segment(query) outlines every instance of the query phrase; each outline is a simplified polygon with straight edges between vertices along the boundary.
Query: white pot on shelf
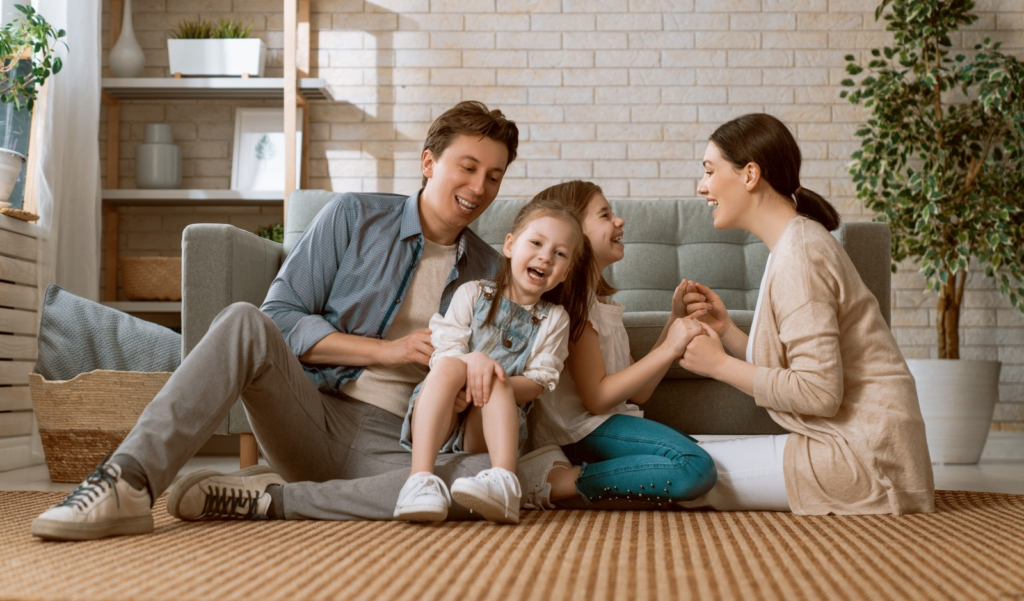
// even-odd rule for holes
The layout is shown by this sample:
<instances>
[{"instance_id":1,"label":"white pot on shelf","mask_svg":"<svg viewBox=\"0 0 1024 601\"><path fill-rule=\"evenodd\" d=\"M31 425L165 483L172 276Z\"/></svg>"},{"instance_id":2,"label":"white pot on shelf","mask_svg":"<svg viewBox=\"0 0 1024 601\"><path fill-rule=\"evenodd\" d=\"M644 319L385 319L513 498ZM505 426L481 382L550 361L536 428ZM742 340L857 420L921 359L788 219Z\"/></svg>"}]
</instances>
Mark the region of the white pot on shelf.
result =
<instances>
[{"instance_id":1,"label":"white pot on shelf","mask_svg":"<svg viewBox=\"0 0 1024 601\"><path fill-rule=\"evenodd\" d=\"M998 387L1001 363L997 361L977 361L938 359L908 359L907 363L916 382L920 406L925 423L928 447L932 462L939 464L976 464L980 459L986 443L999 393Z\"/></svg>"},{"instance_id":2,"label":"white pot on shelf","mask_svg":"<svg viewBox=\"0 0 1024 601\"><path fill-rule=\"evenodd\" d=\"M11 194L22 169L22 165L26 160L26 156L11 150L0 148L0 209L11 205L7 201Z\"/></svg>"},{"instance_id":3,"label":"white pot on shelf","mask_svg":"<svg viewBox=\"0 0 1024 601\"><path fill-rule=\"evenodd\" d=\"M266 46L262 39L255 38L245 39L168 39L169 67L172 76L179 73L184 76L216 77L221 76L241 76L262 77L264 73Z\"/></svg>"}]
</instances>

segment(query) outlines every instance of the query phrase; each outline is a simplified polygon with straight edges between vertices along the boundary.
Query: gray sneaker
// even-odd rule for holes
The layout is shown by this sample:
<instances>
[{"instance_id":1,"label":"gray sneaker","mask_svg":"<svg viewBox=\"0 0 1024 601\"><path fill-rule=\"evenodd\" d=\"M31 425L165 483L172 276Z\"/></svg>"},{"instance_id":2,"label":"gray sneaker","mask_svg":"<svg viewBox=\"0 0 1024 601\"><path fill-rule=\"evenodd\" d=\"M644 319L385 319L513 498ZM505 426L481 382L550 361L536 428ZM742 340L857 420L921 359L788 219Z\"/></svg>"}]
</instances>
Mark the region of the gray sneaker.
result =
<instances>
[{"instance_id":1,"label":"gray sneaker","mask_svg":"<svg viewBox=\"0 0 1024 601\"><path fill-rule=\"evenodd\" d=\"M571 463L558 445L548 445L537 449L520 458L517 466L516 473L522 486L522 508L527 509L555 509L554 504L550 501L551 487L548 478L551 470L556 467L571 467ZM556 463L564 463L566 466L556 466Z\"/></svg>"},{"instance_id":2,"label":"gray sneaker","mask_svg":"<svg viewBox=\"0 0 1024 601\"><path fill-rule=\"evenodd\" d=\"M208 469L198 470L185 475L176 482L167 501L167 511L176 518L189 521L204 520L265 519L272 499L266 491L269 485L282 485L286 482L268 466L256 465L236 472L225 474Z\"/></svg>"},{"instance_id":3,"label":"gray sneaker","mask_svg":"<svg viewBox=\"0 0 1024 601\"><path fill-rule=\"evenodd\" d=\"M106 463L105 458L91 475L61 502L41 514L31 523L31 533L35 536L50 540L92 540L110 536L151 533L154 529L150 496L147 490L136 490L120 478L121 471L119 465Z\"/></svg>"}]
</instances>

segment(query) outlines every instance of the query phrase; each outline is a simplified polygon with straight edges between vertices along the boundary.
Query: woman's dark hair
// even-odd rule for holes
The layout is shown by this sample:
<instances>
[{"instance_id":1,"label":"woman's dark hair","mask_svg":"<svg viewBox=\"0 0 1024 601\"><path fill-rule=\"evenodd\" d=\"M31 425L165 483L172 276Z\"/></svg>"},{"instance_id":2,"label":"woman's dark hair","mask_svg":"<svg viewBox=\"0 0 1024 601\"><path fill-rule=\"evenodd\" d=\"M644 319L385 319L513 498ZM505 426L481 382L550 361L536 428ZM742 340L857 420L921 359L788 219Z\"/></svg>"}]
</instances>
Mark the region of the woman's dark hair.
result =
<instances>
[{"instance_id":1,"label":"woman's dark hair","mask_svg":"<svg viewBox=\"0 0 1024 601\"><path fill-rule=\"evenodd\" d=\"M603 195L603 191L598 185L591 182L579 180L574 180L555 185L543 190L536 195L532 201L551 200L561 203L571 209L581 224L585 222L587 209L592 198L596 195ZM596 259L590 259L594 266L595 272L590 278L593 286L593 291L596 296L603 297L610 296L618 290L610 285L596 267ZM585 253L592 257L593 252L588 239L585 244Z\"/></svg>"},{"instance_id":2,"label":"woman's dark hair","mask_svg":"<svg viewBox=\"0 0 1024 601\"><path fill-rule=\"evenodd\" d=\"M717 128L710 137L725 159L738 169L752 162L760 167L762 179L781 194L795 199L796 208L799 213L820 223L829 231L835 230L840 224L840 216L833 206L820 195L799 185L799 173L802 159L800 149L788 128L778 118L762 113L752 113L732 120Z\"/></svg>"},{"instance_id":3,"label":"woman's dark hair","mask_svg":"<svg viewBox=\"0 0 1024 601\"><path fill-rule=\"evenodd\" d=\"M522 208L514 220L511 233L514 237L518 236L529 223L539 218L550 217L563 220L571 225L576 238L566 279L560 284L542 295L543 300L563 306L570 318L570 338L574 343L582 333L588 312L588 292L590 284L590 274L596 272L587 238L584 234L579 220L569 207L550 200L533 200ZM511 259L505 257L495 281L495 294L484 323L491 324L496 316L499 300L507 290L512 277Z\"/></svg>"},{"instance_id":4,"label":"woman's dark hair","mask_svg":"<svg viewBox=\"0 0 1024 601\"><path fill-rule=\"evenodd\" d=\"M500 110L489 110L484 103L477 101L463 101L446 111L432 123L424 143L423 151L430 150L436 161L459 135L468 135L480 138L486 137L504 144L509 152L506 167L514 161L517 155L518 139L519 132L515 122L507 119ZM421 185L426 186L428 179L424 175Z\"/></svg>"}]
</instances>

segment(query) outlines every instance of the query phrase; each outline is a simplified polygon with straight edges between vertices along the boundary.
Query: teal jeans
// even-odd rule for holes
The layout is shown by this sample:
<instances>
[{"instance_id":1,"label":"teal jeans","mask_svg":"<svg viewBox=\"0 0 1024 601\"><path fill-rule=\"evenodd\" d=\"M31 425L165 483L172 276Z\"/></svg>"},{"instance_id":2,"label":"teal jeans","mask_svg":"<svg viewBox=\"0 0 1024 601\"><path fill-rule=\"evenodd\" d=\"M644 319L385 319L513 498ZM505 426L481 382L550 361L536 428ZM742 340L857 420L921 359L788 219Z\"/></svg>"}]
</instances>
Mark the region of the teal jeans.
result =
<instances>
[{"instance_id":1,"label":"teal jeans","mask_svg":"<svg viewBox=\"0 0 1024 601\"><path fill-rule=\"evenodd\" d=\"M581 470L576 482L577 489L586 503L617 499L659 503L694 499L709 491L717 480L717 470L709 454L700 447L696 440L668 426L635 416L614 415L581 441L561 447L573 465L581 465Z\"/></svg>"}]
</instances>

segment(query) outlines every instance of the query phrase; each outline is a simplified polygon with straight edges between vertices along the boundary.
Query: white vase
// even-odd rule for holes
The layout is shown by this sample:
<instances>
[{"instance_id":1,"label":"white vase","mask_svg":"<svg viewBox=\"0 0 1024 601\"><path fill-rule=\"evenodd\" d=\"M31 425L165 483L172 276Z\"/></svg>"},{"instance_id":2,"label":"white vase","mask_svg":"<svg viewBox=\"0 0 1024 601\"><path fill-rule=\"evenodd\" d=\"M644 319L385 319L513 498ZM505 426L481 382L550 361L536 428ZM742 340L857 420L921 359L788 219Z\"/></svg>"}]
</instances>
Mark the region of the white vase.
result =
<instances>
[{"instance_id":1,"label":"white vase","mask_svg":"<svg viewBox=\"0 0 1024 601\"><path fill-rule=\"evenodd\" d=\"M13 190L21 171L22 166L26 159L24 155L14 151L0 148L0 202L0 208L4 208L11 205L7 201Z\"/></svg>"},{"instance_id":2,"label":"white vase","mask_svg":"<svg viewBox=\"0 0 1024 601\"><path fill-rule=\"evenodd\" d=\"M211 77L223 76L236 77L247 75L251 77L260 77L264 76L266 46L262 39L255 38L245 39L168 39L168 54L169 68L172 75L180 74L184 76Z\"/></svg>"},{"instance_id":3,"label":"white vase","mask_svg":"<svg viewBox=\"0 0 1024 601\"><path fill-rule=\"evenodd\" d=\"M131 78L140 77L145 66L145 56L142 49L136 39L133 28L132 13L132 0L125 0L123 11L123 16L120 36L110 52L109 57L109 63L113 76L121 78ZM116 18L111 14L111 19Z\"/></svg>"},{"instance_id":4,"label":"white vase","mask_svg":"<svg viewBox=\"0 0 1024 601\"><path fill-rule=\"evenodd\" d=\"M138 145L136 151L136 184L139 189L178 189L181 184L181 149L173 143L173 127L168 124L145 124L144 143Z\"/></svg>"},{"instance_id":5,"label":"white vase","mask_svg":"<svg viewBox=\"0 0 1024 601\"><path fill-rule=\"evenodd\" d=\"M939 464L976 464L980 460L991 426L992 419L999 392L998 388L1001 363L997 361L979 361L932 359L908 359L907 363L916 382L920 405L925 424L928 447L932 462Z\"/></svg>"}]
</instances>

